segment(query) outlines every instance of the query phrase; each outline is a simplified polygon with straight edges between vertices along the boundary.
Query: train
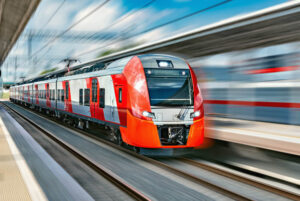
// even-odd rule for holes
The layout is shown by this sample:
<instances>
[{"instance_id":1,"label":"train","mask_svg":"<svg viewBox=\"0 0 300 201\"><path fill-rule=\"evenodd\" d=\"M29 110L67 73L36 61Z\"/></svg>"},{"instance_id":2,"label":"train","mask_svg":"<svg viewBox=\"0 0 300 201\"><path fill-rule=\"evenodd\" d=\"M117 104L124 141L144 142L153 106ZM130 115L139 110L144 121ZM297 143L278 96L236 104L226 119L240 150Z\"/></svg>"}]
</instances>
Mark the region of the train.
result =
<instances>
[{"instance_id":1,"label":"train","mask_svg":"<svg viewBox=\"0 0 300 201\"><path fill-rule=\"evenodd\" d=\"M144 54L122 58L105 65L100 63L85 66L79 69L64 73L54 74L24 81L10 87L10 100L15 103L22 104L54 115L59 118L67 118L80 128L88 128L91 123L104 126L110 130L117 144L124 144L136 148L163 149L194 148L200 146L204 140L204 110L202 94L195 73L186 61L178 57L161 54Z\"/></svg>"}]
</instances>

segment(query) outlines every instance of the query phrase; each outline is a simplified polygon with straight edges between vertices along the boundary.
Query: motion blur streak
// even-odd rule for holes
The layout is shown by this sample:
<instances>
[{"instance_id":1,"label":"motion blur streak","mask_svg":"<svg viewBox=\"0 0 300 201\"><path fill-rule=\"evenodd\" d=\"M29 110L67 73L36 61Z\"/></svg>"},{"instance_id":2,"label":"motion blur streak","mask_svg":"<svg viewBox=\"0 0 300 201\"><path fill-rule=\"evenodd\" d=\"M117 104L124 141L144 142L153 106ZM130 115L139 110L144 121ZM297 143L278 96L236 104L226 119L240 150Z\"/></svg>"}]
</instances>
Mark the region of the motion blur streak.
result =
<instances>
[{"instance_id":1,"label":"motion blur streak","mask_svg":"<svg viewBox=\"0 0 300 201\"><path fill-rule=\"evenodd\" d=\"M265 47L202 58L199 59L192 64L196 72L203 90L205 99L206 115L222 116L229 118L268 122L286 124L300 125L300 95L299 46L299 42Z\"/></svg>"}]
</instances>

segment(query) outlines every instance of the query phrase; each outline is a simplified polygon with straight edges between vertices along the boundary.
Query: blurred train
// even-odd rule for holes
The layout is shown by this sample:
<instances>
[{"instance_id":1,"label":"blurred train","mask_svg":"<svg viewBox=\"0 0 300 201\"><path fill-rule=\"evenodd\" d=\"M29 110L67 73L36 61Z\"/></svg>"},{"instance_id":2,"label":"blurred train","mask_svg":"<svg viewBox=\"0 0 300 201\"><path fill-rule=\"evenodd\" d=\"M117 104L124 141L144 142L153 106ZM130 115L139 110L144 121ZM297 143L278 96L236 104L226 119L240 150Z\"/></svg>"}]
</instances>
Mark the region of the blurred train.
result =
<instances>
[{"instance_id":1,"label":"blurred train","mask_svg":"<svg viewBox=\"0 0 300 201\"><path fill-rule=\"evenodd\" d=\"M181 148L196 147L202 144L204 136L204 121L203 100L195 74L188 64L183 59L167 55L149 54L123 58L105 66L100 63L67 73L61 76L53 74L42 78L32 79L16 85L10 88L10 101L51 113L59 117L67 118L81 128L88 127L91 122L109 127L117 143L125 143L133 147L152 148Z\"/></svg>"},{"instance_id":2,"label":"blurred train","mask_svg":"<svg viewBox=\"0 0 300 201\"><path fill-rule=\"evenodd\" d=\"M212 66L204 66L200 68L193 68L199 80L204 76L206 80L200 83L204 98L205 111L207 115L215 115L230 118L288 124L300 125L300 53L296 52L286 54L282 54L248 59L233 66L224 66L220 67Z\"/></svg>"}]
</instances>

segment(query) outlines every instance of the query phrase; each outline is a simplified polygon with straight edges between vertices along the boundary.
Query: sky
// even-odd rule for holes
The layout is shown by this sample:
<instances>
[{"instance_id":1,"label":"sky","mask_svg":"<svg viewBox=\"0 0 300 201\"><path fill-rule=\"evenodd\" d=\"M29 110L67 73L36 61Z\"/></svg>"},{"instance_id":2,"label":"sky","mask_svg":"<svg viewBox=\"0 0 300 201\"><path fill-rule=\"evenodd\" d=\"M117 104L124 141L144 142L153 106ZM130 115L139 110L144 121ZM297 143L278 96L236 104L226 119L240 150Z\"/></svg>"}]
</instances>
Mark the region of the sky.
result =
<instances>
[{"instance_id":1,"label":"sky","mask_svg":"<svg viewBox=\"0 0 300 201\"><path fill-rule=\"evenodd\" d=\"M4 81L10 81L21 76L27 77L39 74L41 71L58 66L61 68L65 65L60 61L66 58L75 58L82 62L94 59L102 53L108 50L116 50L125 46L141 44L152 42L169 37L207 25L232 17L239 16L282 3L288 0L237 0L227 1L223 4L167 25L159 27L161 25L179 17L219 4L223 0L111 0L107 2L103 0L42 0L38 8L27 25L21 36L13 48L3 65ZM28 45L28 33L49 33L55 36L68 30L64 36L81 34L82 35L94 33L99 34L109 34L115 37L110 39L94 41L78 40L73 40L59 37L55 38L43 38L33 37L31 44L31 56L29 56ZM14 70L17 63L17 74L16 75ZM96 9L92 14L85 18L84 17ZM151 29L151 31L146 32L144 31ZM154 29L151 28L159 26Z\"/></svg>"}]
</instances>

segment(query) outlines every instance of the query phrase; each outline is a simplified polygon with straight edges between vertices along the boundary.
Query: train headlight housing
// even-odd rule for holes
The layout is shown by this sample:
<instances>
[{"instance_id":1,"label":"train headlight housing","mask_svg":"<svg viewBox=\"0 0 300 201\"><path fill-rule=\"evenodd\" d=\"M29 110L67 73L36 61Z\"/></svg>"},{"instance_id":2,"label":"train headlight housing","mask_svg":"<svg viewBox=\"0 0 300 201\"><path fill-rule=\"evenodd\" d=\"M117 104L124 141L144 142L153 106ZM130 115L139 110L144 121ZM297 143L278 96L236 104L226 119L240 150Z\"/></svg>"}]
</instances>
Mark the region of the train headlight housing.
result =
<instances>
[{"instance_id":1,"label":"train headlight housing","mask_svg":"<svg viewBox=\"0 0 300 201\"><path fill-rule=\"evenodd\" d=\"M143 111L142 115L145 117L149 117L150 118L155 119L155 114L151 112Z\"/></svg>"},{"instance_id":2,"label":"train headlight housing","mask_svg":"<svg viewBox=\"0 0 300 201\"><path fill-rule=\"evenodd\" d=\"M191 113L190 114L190 118L192 118L199 117L201 113L200 111L196 111Z\"/></svg>"}]
</instances>

